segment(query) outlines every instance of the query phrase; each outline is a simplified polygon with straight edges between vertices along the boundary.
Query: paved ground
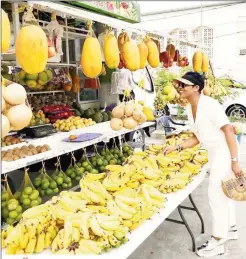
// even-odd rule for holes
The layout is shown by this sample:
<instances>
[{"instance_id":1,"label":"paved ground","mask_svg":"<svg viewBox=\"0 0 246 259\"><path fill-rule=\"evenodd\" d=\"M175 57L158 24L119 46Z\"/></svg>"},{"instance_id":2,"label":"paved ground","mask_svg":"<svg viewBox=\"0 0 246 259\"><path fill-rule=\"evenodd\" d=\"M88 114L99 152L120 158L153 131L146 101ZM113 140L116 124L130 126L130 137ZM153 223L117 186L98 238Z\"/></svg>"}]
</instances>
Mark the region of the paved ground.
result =
<instances>
[{"instance_id":1,"label":"paved ground","mask_svg":"<svg viewBox=\"0 0 246 259\"><path fill-rule=\"evenodd\" d=\"M174 224L170 222L165 222L130 256L130 259L192 259L198 258L195 253L192 252L191 247L191 239L184 225ZM211 233L211 222L209 206L207 198L207 192L208 180L206 179L203 184L194 191L193 198L203 217L205 222L205 234L202 235L199 233L200 229L200 223L199 219L194 212L190 211L185 212L185 215L196 237L197 244L199 245L209 237ZM213 257L215 259L246 259L246 203L237 203L237 211L238 227L240 235L240 239L237 241L229 241L226 245L226 252L224 255ZM241 163L242 167L246 168L246 136L244 136L241 145ZM180 219L177 210L170 215L170 218ZM183 204L190 204L187 199Z\"/></svg>"}]
</instances>

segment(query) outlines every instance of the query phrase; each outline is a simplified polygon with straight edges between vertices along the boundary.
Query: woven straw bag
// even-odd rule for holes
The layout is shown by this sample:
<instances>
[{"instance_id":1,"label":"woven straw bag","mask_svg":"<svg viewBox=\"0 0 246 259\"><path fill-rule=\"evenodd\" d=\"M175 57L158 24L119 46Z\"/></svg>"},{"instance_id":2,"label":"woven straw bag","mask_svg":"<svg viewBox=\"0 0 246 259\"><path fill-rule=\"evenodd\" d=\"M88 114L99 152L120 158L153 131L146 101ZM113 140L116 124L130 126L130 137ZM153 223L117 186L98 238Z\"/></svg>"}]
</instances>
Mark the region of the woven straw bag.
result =
<instances>
[{"instance_id":1,"label":"woven straw bag","mask_svg":"<svg viewBox=\"0 0 246 259\"><path fill-rule=\"evenodd\" d=\"M222 187L223 191L227 197L236 201L246 201L246 171L244 168L243 172L243 176L239 177L241 178L236 178L234 175L232 178L228 179L222 181Z\"/></svg>"}]
</instances>

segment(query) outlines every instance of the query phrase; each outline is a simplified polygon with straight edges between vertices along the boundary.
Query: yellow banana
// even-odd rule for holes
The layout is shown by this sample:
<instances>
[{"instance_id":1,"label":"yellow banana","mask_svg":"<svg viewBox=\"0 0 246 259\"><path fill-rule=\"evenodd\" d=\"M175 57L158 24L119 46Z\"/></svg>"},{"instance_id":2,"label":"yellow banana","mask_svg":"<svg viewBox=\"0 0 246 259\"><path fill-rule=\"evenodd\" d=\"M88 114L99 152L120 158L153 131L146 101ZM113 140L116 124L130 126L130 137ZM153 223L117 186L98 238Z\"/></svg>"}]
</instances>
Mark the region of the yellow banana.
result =
<instances>
[{"instance_id":1,"label":"yellow banana","mask_svg":"<svg viewBox=\"0 0 246 259\"><path fill-rule=\"evenodd\" d=\"M161 175L152 169L150 168L143 168L142 171L143 176L148 179L153 180L157 180L160 176Z\"/></svg>"},{"instance_id":2,"label":"yellow banana","mask_svg":"<svg viewBox=\"0 0 246 259\"><path fill-rule=\"evenodd\" d=\"M45 249L49 247L50 247L50 246L52 242L52 234L50 232L46 232L45 236L45 240L44 247Z\"/></svg>"},{"instance_id":3,"label":"yellow banana","mask_svg":"<svg viewBox=\"0 0 246 259\"><path fill-rule=\"evenodd\" d=\"M135 198L123 196L117 195L119 196L116 196L118 200L119 200L124 203L128 205L134 206L135 205L138 203L138 200Z\"/></svg>"},{"instance_id":4,"label":"yellow banana","mask_svg":"<svg viewBox=\"0 0 246 259\"><path fill-rule=\"evenodd\" d=\"M164 203L158 199L152 198L152 202L153 206L156 206L158 208L163 208L164 207Z\"/></svg>"},{"instance_id":5,"label":"yellow banana","mask_svg":"<svg viewBox=\"0 0 246 259\"><path fill-rule=\"evenodd\" d=\"M51 247L52 253L54 253L58 251L59 249L58 242L57 244L58 239L58 235L57 235L52 242Z\"/></svg>"},{"instance_id":6,"label":"yellow banana","mask_svg":"<svg viewBox=\"0 0 246 259\"><path fill-rule=\"evenodd\" d=\"M43 232L39 234L37 240L37 241L34 252L37 253L39 253L43 251L45 247L45 233Z\"/></svg>"},{"instance_id":7,"label":"yellow banana","mask_svg":"<svg viewBox=\"0 0 246 259\"><path fill-rule=\"evenodd\" d=\"M79 229L75 228L77 227L72 227L72 243L75 242L79 242L80 238L80 233Z\"/></svg>"},{"instance_id":8,"label":"yellow banana","mask_svg":"<svg viewBox=\"0 0 246 259\"><path fill-rule=\"evenodd\" d=\"M98 174L87 173L81 180L82 181L84 180L88 182L92 182L104 179L106 175L106 173L102 173Z\"/></svg>"},{"instance_id":9,"label":"yellow banana","mask_svg":"<svg viewBox=\"0 0 246 259\"><path fill-rule=\"evenodd\" d=\"M77 220L72 220L72 225L78 227L80 227L80 230L82 234L84 239L88 239L90 238L89 231L89 220L92 214L90 213L83 213L81 216L81 218Z\"/></svg>"},{"instance_id":10,"label":"yellow banana","mask_svg":"<svg viewBox=\"0 0 246 259\"><path fill-rule=\"evenodd\" d=\"M29 241L25 250L25 253L28 254L33 254L36 246L37 240L36 236L35 236L30 239L29 240Z\"/></svg>"},{"instance_id":11,"label":"yellow banana","mask_svg":"<svg viewBox=\"0 0 246 259\"><path fill-rule=\"evenodd\" d=\"M116 198L115 201L117 205L121 210L125 211L130 214L132 214L136 213L136 209L124 203Z\"/></svg>"},{"instance_id":12,"label":"yellow banana","mask_svg":"<svg viewBox=\"0 0 246 259\"><path fill-rule=\"evenodd\" d=\"M105 235L105 231L102 229L98 223L98 222L95 216L92 216L89 220L89 225L94 234L98 236L103 236Z\"/></svg>"},{"instance_id":13,"label":"yellow banana","mask_svg":"<svg viewBox=\"0 0 246 259\"><path fill-rule=\"evenodd\" d=\"M64 238L63 240L64 248L68 248L72 241L72 224L70 218L66 218L64 224Z\"/></svg>"},{"instance_id":14,"label":"yellow banana","mask_svg":"<svg viewBox=\"0 0 246 259\"><path fill-rule=\"evenodd\" d=\"M87 186L92 192L99 194L103 197L101 198L107 199L111 199L112 197L103 186L100 182L94 182L92 183L88 183Z\"/></svg>"},{"instance_id":15,"label":"yellow banana","mask_svg":"<svg viewBox=\"0 0 246 259\"><path fill-rule=\"evenodd\" d=\"M91 210L93 212L99 212L109 214L108 209L106 207L97 205L87 205L87 209Z\"/></svg>"},{"instance_id":16,"label":"yellow banana","mask_svg":"<svg viewBox=\"0 0 246 259\"><path fill-rule=\"evenodd\" d=\"M118 219L106 221L108 220L106 220L107 216L99 215L98 215L97 214L96 218L100 227L104 229L105 230L109 231L113 231L118 229L120 225L120 221Z\"/></svg>"},{"instance_id":17,"label":"yellow banana","mask_svg":"<svg viewBox=\"0 0 246 259\"><path fill-rule=\"evenodd\" d=\"M105 199L104 199L99 195L98 194L91 191L87 188L84 188L83 190L84 196L85 194L86 199L90 199L93 202L97 204L103 204L103 206L106 202Z\"/></svg>"},{"instance_id":18,"label":"yellow banana","mask_svg":"<svg viewBox=\"0 0 246 259\"><path fill-rule=\"evenodd\" d=\"M143 157L147 156L147 153L143 151L136 151L135 150L134 155L137 155Z\"/></svg>"},{"instance_id":19,"label":"yellow banana","mask_svg":"<svg viewBox=\"0 0 246 259\"><path fill-rule=\"evenodd\" d=\"M99 254L102 252L102 248L99 242L94 241L90 240L82 240L78 243L80 244L79 248L82 252L81 248L84 249L82 248L86 248L90 250L92 252L90 253Z\"/></svg>"},{"instance_id":20,"label":"yellow banana","mask_svg":"<svg viewBox=\"0 0 246 259\"><path fill-rule=\"evenodd\" d=\"M149 193L145 187L143 186L141 186L141 190L143 194L144 199L148 207L151 208L152 206L152 199L150 197Z\"/></svg>"},{"instance_id":21,"label":"yellow banana","mask_svg":"<svg viewBox=\"0 0 246 259\"><path fill-rule=\"evenodd\" d=\"M141 184L137 181L131 181L127 183L127 187L134 188L132 189L137 189L140 185Z\"/></svg>"},{"instance_id":22,"label":"yellow banana","mask_svg":"<svg viewBox=\"0 0 246 259\"><path fill-rule=\"evenodd\" d=\"M164 197L161 193L161 192L156 189L155 187L145 184L141 186L144 188L146 188L151 198L153 198L160 201L164 202L165 198Z\"/></svg>"},{"instance_id":23,"label":"yellow banana","mask_svg":"<svg viewBox=\"0 0 246 259\"><path fill-rule=\"evenodd\" d=\"M15 255L20 254L25 254L25 251L20 247L18 247L15 252Z\"/></svg>"},{"instance_id":24,"label":"yellow banana","mask_svg":"<svg viewBox=\"0 0 246 259\"><path fill-rule=\"evenodd\" d=\"M10 245L8 245L6 249L6 252L4 252L8 255L15 255L18 248L18 246Z\"/></svg>"},{"instance_id":25,"label":"yellow banana","mask_svg":"<svg viewBox=\"0 0 246 259\"><path fill-rule=\"evenodd\" d=\"M109 236L108 239L111 246L115 247L119 247L121 244L121 243L116 237L112 235L113 236Z\"/></svg>"}]
</instances>

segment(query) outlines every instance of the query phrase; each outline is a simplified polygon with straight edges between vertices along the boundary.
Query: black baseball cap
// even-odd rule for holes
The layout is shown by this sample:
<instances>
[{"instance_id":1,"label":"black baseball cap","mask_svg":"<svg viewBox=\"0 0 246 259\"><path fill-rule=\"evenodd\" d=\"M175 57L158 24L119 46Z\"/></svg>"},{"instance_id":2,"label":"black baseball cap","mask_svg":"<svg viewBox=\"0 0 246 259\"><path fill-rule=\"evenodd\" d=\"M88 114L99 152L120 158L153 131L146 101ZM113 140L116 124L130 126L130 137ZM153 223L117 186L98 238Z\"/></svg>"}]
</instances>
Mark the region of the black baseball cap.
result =
<instances>
[{"instance_id":1,"label":"black baseball cap","mask_svg":"<svg viewBox=\"0 0 246 259\"><path fill-rule=\"evenodd\" d=\"M185 75L180 78L175 79L175 80L185 84L188 85L189 85L193 86L198 85L200 89L200 92L204 87L204 78L200 73L194 72L187 72Z\"/></svg>"}]
</instances>

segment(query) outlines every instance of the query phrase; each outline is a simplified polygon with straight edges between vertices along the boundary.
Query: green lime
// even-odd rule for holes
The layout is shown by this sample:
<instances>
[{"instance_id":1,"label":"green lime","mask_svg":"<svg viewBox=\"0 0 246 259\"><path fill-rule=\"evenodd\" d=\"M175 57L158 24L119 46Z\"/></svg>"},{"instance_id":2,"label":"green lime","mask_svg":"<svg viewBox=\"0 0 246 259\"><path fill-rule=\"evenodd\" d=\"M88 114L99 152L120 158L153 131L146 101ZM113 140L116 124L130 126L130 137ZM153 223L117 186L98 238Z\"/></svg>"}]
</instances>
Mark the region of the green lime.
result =
<instances>
[{"instance_id":1,"label":"green lime","mask_svg":"<svg viewBox=\"0 0 246 259\"><path fill-rule=\"evenodd\" d=\"M18 216L18 213L15 211L10 211L9 214L9 218L14 219Z\"/></svg>"},{"instance_id":2,"label":"green lime","mask_svg":"<svg viewBox=\"0 0 246 259\"><path fill-rule=\"evenodd\" d=\"M22 192L18 191L14 194L14 196L16 199L20 199L21 195L21 193Z\"/></svg>"},{"instance_id":3,"label":"green lime","mask_svg":"<svg viewBox=\"0 0 246 259\"><path fill-rule=\"evenodd\" d=\"M35 179L34 184L35 187L39 187L40 186L42 181L39 179Z\"/></svg>"},{"instance_id":4,"label":"green lime","mask_svg":"<svg viewBox=\"0 0 246 259\"><path fill-rule=\"evenodd\" d=\"M89 165L85 168L87 172L88 170L89 172L93 169L91 165Z\"/></svg>"},{"instance_id":5,"label":"green lime","mask_svg":"<svg viewBox=\"0 0 246 259\"><path fill-rule=\"evenodd\" d=\"M59 191L59 189L58 188L54 188L53 191L54 193L58 193Z\"/></svg>"},{"instance_id":6,"label":"green lime","mask_svg":"<svg viewBox=\"0 0 246 259\"><path fill-rule=\"evenodd\" d=\"M25 187L24 190L24 194L28 195L31 194L33 189L31 188L33 187Z\"/></svg>"},{"instance_id":7,"label":"green lime","mask_svg":"<svg viewBox=\"0 0 246 259\"><path fill-rule=\"evenodd\" d=\"M103 165L106 166L108 165L108 161L105 159L104 158Z\"/></svg>"},{"instance_id":8,"label":"green lime","mask_svg":"<svg viewBox=\"0 0 246 259\"><path fill-rule=\"evenodd\" d=\"M31 207L34 207L39 205L39 204L38 200L33 200L31 203Z\"/></svg>"},{"instance_id":9,"label":"green lime","mask_svg":"<svg viewBox=\"0 0 246 259\"><path fill-rule=\"evenodd\" d=\"M73 184L72 186L72 182L71 182L67 184L67 188L72 188Z\"/></svg>"},{"instance_id":10,"label":"green lime","mask_svg":"<svg viewBox=\"0 0 246 259\"><path fill-rule=\"evenodd\" d=\"M118 166L119 165L121 165L121 160L119 158L117 161Z\"/></svg>"},{"instance_id":11,"label":"green lime","mask_svg":"<svg viewBox=\"0 0 246 259\"><path fill-rule=\"evenodd\" d=\"M73 172L73 170L71 168L66 170L66 173L69 177Z\"/></svg>"},{"instance_id":12,"label":"green lime","mask_svg":"<svg viewBox=\"0 0 246 259\"><path fill-rule=\"evenodd\" d=\"M75 179L76 181L80 181L81 177L80 176L76 176Z\"/></svg>"},{"instance_id":13,"label":"green lime","mask_svg":"<svg viewBox=\"0 0 246 259\"><path fill-rule=\"evenodd\" d=\"M118 159L119 157L116 153L114 156L115 159Z\"/></svg>"},{"instance_id":14,"label":"green lime","mask_svg":"<svg viewBox=\"0 0 246 259\"><path fill-rule=\"evenodd\" d=\"M51 196L53 194L53 190L49 188L45 190L45 192L47 196Z\"/></svg>"},{"instance_id":15,"label":"green lime","mask_svg":"<svg viewBox=\"0 0 246 259\"><path fill-rule=\"evenodd\" d=\"M91 161L95 161L96 163L97 159L94 155L91 159Z\"/></svg>"},{"instance_id":16,"label":"green lime","mask_svg":"<svg viewBox=\"0 0 246 259\"><path fill-rule=\"evenodd\" d=\"M92 166L95 167L97 166L97 162L96 161L92 161Z\"/></svg>"},{"instance_id":17,"label":"green lime","mask_svg":"<svg viewBox=\"0 0 246 259\"><path fill-rule=\"evenodd\" d=\"M70 175L71 179L75 179L76 175L77 174L73 173Z\"/></svg>"},{"instance_id":18,"label":"green lime","mask_svg":"<svg viewBox=\"0 0 246 259\"><path fill-rule=\"evenodd\" d=\"M3 208L7 206L7 201L2 201L1 206L1 208Z\"/></svg>"},{"instance_id":19,"label":"green lime","mask_svg":"<svg viewBox=\"0 0 246 259\"><path fill-rule=\"evenodd\" d=\"M45 177L42 181L42 184L47 183L49 183L49 180L46 178Z\"/></svg>"},{"instance_id":20,"label":"green lime","mask_svg":"<svg viewBox=\"0 0 246 259\"><path fill-rule=\"evenodd\" d=\"M105 156L106 155L106 151L104 150L102 150L101 153L102 156Z\"/></svg>"},{"instance_id":21,"label":"green lime","mask_svg":"<svg viewBox=\"0 0 246 259\"><path fill-rule=\"evenodd\" d=\"M14 202L12 198L8 203L7 207L8 205L8 210L11 211L15 210L17 208L18 204L18 203L15 199Z\"/></svg>"},{"instance_id":22,"label":"green lime","mask_svg":"<svg viewBox=\"0 0 246 259\"><path fill-rule=\"evenodd\" d=\"M89 164L88 162L83 162L82 165L82 167L86 168Z\"/></svg>"},{"instance_id":23,"label":"green lime","mask_svg":"<svg viewBox=\"0 0 246 259\"><path fill-rule=\"evenodd\" d=\"M25 205L26 206L31 204L31 200L29 199L23 199L23 205Z\"/></svg>"},{"instance_id":24,"label":"green lime","mask_svg":"<svg viewBox=\"0 0 246 259\"><path fill-rule=\"evenodd\" d=\"M63 173L59 173L58 176L59 177L63 178L64 174L63 176Z\"/></svg>"},{"instance_id":25,"label":"green lime","mask_svg":"<svg viewBox=\"0 0 246 259\"><path fill-rule=\"evenodd\" d=\"M99 166L103 165L103 161L100 157L97 161L97 165Z\"/></svg>"},{"instance_id":26,"label":"green lime","mask_svg":"<svg viewBox=\"0 0 246 259\"><path fill-rule=\"evenodd\" d=\"M100 172L102 172L100 173L104 172L105 168L104 166L100 166L99 171Z\"/></svg>"},{"instance_id":27,"label":"green lime","mask_svg":"<svg viewBox=\"0 0 246 259\"><path fill-rule=\"evenodd\" d=\"M119 158L122 158L123 157L123 153L120 152L118 155Z\"/></svg>"},{"instance_id":28,"label":"green lime","mask_svg":"<svg viewBox=\"0 0 246 259\"><path fill-rule=\"evenodd\" d=\"M53 189L57 188L57 183L55 181L51 181L53 182L50 182L50 188Z\"/></svg>"},{"instance_id":29,"label":"green lime","mask_svg":"<svg viewBox=\"0 0 246 259\"><path fill-rule=\"evenodd\" d=\"M42 202L42 201L41 197L38 197L37 200L40 205Z\"/></svg>"},{"instance_id":30,"label":"green lime","mask_svg":"<svg viewBox=\"0 0 246 259\"><path fill-rule=\"evenodd\" d=\"M41 197L44 197L45 195L45 190L42 190L41 188L40 193Z\"/></svg>"},{"instance_id":31,"label":"green lime","mask_svg":"<svg viewBox=\"0 0 246 259\"><path fill-rule=\"evenodd\" d=\"M90 172L93 174L98 174L99 173L97 169L94 169Z\"/></svg>"},{"instance_id":32,"label":"green lime","mask_svg":"<svg viewBox=\"0 0 246 259\"><path fill-rule=\"evenodd\" d=\"M18 214L17 218L14 220L19 221L22 219L22 214Z\"/></svg>"},{"instance_id":33,"label":"green lime","mask_svg":"<svg viewBox=\"0 0 246 259\"><path fill-rule=\"evenodd\" d=\"M38 190L34 190L33 193L28 197L32 200L36 200L39 196L39 191Z\"/></svg>"},{"instance_id":34,"label":"green lime","mask_svg":"<svg viewBox=\"0 0 246 259\"><path fill-rule=\"evenodd\" d=\"M124 145L123 148L123 152L128 152L129 148L129 146L128 145Z\"/></svg>"},{"instance_id":35,"label":"green lime","mask_svg":"<svg viewBox=\"0 0 246 259\"><path fill-rule=\"evenodd\" d=\"M4 201L5 201L9 198L9 194L6 192L2 192L1 200Z\"/></svg>"},{"instance_id":36,"label":"green lime","mask_svg":"<svg viewBox=\"0 0 246 259\"><path fill-rule=\"evenodd\" d=\"M68 189L68 184L67 183L63 183L62 186L62 188L66 189L67 187Z\"/></svg>"},{"instance_id":37,"label":"green lime","mask_svg":"<svg viewBox=\"0 0 246 259\"><path fill-rule=\"evenodd\" d=\"M83 165L81 163L77 163L77 166L80 167Z\"/></svg>"},{"instance_id":38,"label":"green lime","mask_svg":"<svg viewBox=\"0 0 246 259\"><path fill-rule=\"evenodd\" d=\"M22 212L22 208L19 204L16 209L17 214L18 213L21 213Z\"/></svg>"},{"instance_id":39,"label":"green lime","mask_svg":"<svg viewBox=\"0 0 246 259\"><path fill-rule=\"evenodd\" d=\"M14 225L12 224L16 221L14 219L8 218L7 217L7 221L6 219L7 224L12 225Z\"/></svg>"},{"instance_id":40,"label":"green lime","mask_svg":"<svg viewBox=\"0 0 246 259\"><path fill-rule=\"evenodd\" d=\"M108 156L107 154L106 159L108 162L111 160L111 156L109 155Z\"/></svg>"},{"instance_id":41,"label":"green lime","mask_svg":"<svg viewBox=\"0 0 246 259\"><path fill-rule=\"evenodd\" d=\"M71 182L71 178L70 177L66 177L64 180L64 183L67 184L70 182Z\"/></svg>"},{"instance_id":42,"label":"green lime","mask_svg":"<svg viewBox=\"0 0 246 259\"><path fill-rule=\"evenodd\" d=\"M48 188L49 186L49 182L42 182L42 184L41 188L44 190Z\"/></svg>"},{"instance_id":43,"label":"green lime","mask_svg":"<svg viewBox=\"0 0 246 259\"><path fill-rule=\"evenodd\" d=\"M58 185L61 185L63 182L63 178L62 177L58 177L56 181Z\"/></svg>"},{"instance_id":44,"label":"green lime","mask_svg":"<svg viewBox=\"0 0 246 259\"><path fill-rule=\"evenodd\" d=\"M110 165L114 165L115 164L115 160L110 160L109 163Z\"/></svg>"},{"instance_id":45,"label":"green lime","mask_svg":"<svg viewBox=\"0 0 246 259\"><path fill-rule=\"evenodd\" d=\"M5 218L7 218L9 214L9 212L7 208L4 208L2 211L2 216Z\"/></svg>"}]
</instances>

